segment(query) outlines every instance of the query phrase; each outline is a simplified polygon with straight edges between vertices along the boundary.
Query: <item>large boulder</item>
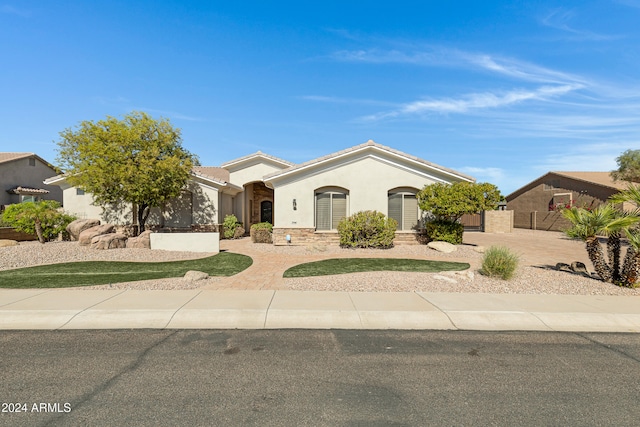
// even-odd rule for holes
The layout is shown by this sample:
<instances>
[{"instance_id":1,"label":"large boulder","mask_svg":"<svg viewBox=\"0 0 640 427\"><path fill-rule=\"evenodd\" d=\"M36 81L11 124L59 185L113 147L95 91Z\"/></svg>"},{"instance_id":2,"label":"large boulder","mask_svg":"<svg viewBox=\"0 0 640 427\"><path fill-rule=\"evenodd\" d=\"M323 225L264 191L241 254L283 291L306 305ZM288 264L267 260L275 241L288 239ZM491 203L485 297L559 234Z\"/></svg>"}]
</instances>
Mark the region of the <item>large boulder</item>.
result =
<instances>
[{"instance_id":1,"label":"large boulder","mask_svg":"<svg viewBox=\"0 0 640 427\"><path fill-rule=\"evenodd\" d=\"M103 224L105 225L100 225L89 228L81 232L78 239L80 246L87 246L91 245L93 238L97 236L106 234L113 233L115 229L114 225L108 224Z\"/></svg>"},{"instance_id":2,"label":"large boulder","mask_svg":"<svg viewBox=\"0 0 640 427\"><path fill-rule=\"evenodd\" d=\"M90 248L103 250L110 249L114 249L125 248L127 243L127 239L126 235L119 233L111 233L95 236L91 241Z\"/></svg>"},{"instance_id":3,"label":"large boulder","mask_svg":"<svg viewBox=\"0 0 640 427\"><path fill-rule=\"evenodd\" d=\"M0 247L18 246L19 244L17 241L13 240L4 239L0 239Z\"/></svg>"},{"instance_id":4,"label":"large boulder","mask_svg":"<svg viewBox=\"0 0 640 427\"><path fill-rule=\"evenodd\" d=\"M185 272L184 278L185 280L192 281L197 281L204 280L208 279L209 275L207 273L199 271L192 270Z\"/></svg>"},{"instance_id":5,"label":"large boulder","mask_svg":"<svg viewBox=\"0 0 640 427\"><path fill-rule=\"evenodd\" d=\"M147 230L136 237L130 237L127 241L127 248L135 248L150 249L151 245L150 244L150 236L152 232L151 230Z\"/></svg>"},{"instance_id":6,"label":"large boulder","mask_svg":"<svg viewBox=\"0 0 640 427\"><path fill-rule=\"evenodd\" d=\"M75 241L79 240L79 236L83 231L96 226L100 225L100 219L79 219L70 223L66 228L66 230L69 234L71 240Z\"/></svg>"},{"instance_id":7,"label":"large boulder","mask_svg":"<svg viewBox=\"0 0 640 427\"><path fill-rule=\"evenodd\" d=\"M432 241L427 244L428 247L434 250L445 253L451 253L457 251L457 247L454 245L450 243L441 241Z\"/></svg>"}]
</instances>

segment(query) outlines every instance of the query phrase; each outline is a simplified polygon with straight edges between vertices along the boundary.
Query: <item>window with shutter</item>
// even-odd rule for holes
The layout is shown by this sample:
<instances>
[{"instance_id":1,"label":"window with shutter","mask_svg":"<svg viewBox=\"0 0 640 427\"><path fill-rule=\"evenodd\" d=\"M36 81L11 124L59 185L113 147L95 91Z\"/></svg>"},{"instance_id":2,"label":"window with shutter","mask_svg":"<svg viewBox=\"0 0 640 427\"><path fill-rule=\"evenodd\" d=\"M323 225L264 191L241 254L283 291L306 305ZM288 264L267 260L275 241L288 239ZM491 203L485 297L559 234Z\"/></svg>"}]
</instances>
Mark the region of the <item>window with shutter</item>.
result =
<instances>
[{"instance_id":1,"label":"window with shutter","mask_svg":"<svg viewBox=\"0 0 640 427\"><path fill-rule=\"evenodd\" d=\"M419 223L419 213L416 195L408 192L388 193L388 217L395 219L398 223L397 230L411 230L416 228Z\"/></svg>"},{"instance_id":2,"label":"window with shutter","mask_svg":"<svg viewBox=\"0 0 640 427\"><path fill-rule=\"evenodd\" d=\"M347 216L347 194L345 193L334 191L316 192L316 230L336 230L340 220Z\"/></svg>"}]
</instances>

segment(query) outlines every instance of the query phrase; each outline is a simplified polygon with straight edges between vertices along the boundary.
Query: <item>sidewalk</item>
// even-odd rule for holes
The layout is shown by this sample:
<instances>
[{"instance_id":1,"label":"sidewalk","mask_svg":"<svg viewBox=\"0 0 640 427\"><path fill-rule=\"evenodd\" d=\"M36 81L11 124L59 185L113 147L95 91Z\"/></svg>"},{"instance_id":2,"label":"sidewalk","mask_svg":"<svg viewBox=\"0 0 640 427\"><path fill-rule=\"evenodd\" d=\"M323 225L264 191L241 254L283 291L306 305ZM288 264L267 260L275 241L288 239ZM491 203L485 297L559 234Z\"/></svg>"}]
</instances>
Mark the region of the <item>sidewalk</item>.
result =
<instances>
[{"instance_id":1,"label":"sidewalk","mask_svg":"<svg viewBox=\"0 0 640 427\"><path fill-rule=\"evenodd\" d=\"M175 290L153 291L117 290L92 291L63 289L57 290L38 289L34 290L0 290L0 329L10 330L23 329L123 329L140 328L163 329L279 329L288 328L317 329L370 329L507 330L605 332L640 332L640 298L612 296L432 293L412 292L401 293L337 292L312 292L273 290Z\"/></svg>"}]
</instances>

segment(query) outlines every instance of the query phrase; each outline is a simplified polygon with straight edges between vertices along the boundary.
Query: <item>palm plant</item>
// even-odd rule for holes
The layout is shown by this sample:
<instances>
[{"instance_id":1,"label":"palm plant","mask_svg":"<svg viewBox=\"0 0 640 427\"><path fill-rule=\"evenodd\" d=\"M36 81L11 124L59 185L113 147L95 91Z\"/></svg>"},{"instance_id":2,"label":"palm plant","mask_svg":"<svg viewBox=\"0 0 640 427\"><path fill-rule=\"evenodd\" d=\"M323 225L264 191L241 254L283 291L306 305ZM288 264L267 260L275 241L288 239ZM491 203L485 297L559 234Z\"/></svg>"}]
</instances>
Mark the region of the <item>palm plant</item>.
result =
<instances>
[{"instance_id":1,"label":"palm plant","mask_svg":"<svg viewBox=\"0 0 640 427\"><path fill-rule=\"evenodd\" d=\"M628 287L634 287L637 282L640 275L640 234L637 229L635 230L624 230L629 244L623 264L620 285Z\"/></svg>"},{"instance_id":2,"label":"palm plant","mask_svg":"<svg viewBox=\"0 0 640 427\"><path fill-rule=\"evenodd\" d=\"M579 239L585 242L587 252L596 272L603 281L610 283L619 283L621 279L619 264L621 246L620 245L620 234L638 222L640 218L634 215L625 215L612 204L605 204L597 207L591 211L581 208L574 207L563 211L563 216L572 223L572 227L565 232L570 237ZM610 238L608 242L608 263L601 245L598 235L606 236Z\"/></svg>"}]
</instances>

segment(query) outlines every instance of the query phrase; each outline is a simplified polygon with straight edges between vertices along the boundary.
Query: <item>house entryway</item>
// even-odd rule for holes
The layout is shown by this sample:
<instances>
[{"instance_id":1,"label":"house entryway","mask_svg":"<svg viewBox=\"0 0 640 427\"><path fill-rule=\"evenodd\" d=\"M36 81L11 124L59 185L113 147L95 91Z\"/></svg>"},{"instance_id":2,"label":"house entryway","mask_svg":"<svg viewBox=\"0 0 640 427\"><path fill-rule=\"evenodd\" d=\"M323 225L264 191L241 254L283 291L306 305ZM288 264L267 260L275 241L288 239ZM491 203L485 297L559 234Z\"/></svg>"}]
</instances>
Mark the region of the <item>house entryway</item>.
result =
<instances>
[{"instance_id":1,"label":"house entryway","mask_svg":"<svg viewBox=\"0 0 640 427\"><path fill-rule=\"evenodd\" d=\"M273 208L274 198L274 194L273 189L269 188L262 182L253 182L244 186L245 190L245 209L244 214L245 230L249 230L252 225L261 222L268 222L273 224L274 216Z\"/></svg>"}]
</instances>

